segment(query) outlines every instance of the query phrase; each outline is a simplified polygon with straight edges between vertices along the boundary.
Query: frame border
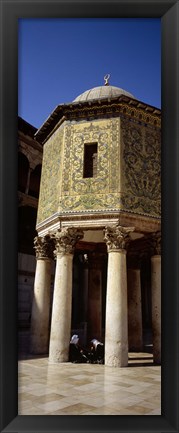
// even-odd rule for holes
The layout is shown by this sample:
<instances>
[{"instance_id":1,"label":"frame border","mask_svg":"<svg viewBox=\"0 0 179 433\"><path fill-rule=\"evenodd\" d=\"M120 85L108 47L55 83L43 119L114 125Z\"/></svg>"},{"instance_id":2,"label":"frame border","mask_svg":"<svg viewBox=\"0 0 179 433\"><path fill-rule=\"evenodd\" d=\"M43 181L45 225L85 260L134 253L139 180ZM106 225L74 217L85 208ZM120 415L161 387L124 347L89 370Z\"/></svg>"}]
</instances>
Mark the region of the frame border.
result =
<instances>
[{"instance_id":1,"label":"frame border","mask_svg":"<svg viewBox=\"0 0 179 433\"><path fill-rule=\"evenodd\" d=\"M179 133L177 122L179 115L179 56L179 4L178 0L136 0L78 1L42 0L35 1L1 0L0 10L1 14L1 131L2 137L0 151L1 174L0 189L2 200L0 233L1 245L1 286L0 321L1 337L0 341L1 381L0 408L2 417L0 427L1 432L73 432L111 432L115 431L128 432L140 431L145 432L179 432L178 412L179 403L178 394L178 376L179 358L178 319L179 315L178 304L177 284L179 280L177 266L179 262L178 247L179 239L177 225L179 202L178 183L179 152L177 148L177 140ZM162 28L162 174L163 178L162 189L162 320L162 416L100 416L96 417L92 416L17 416L18 411L17 394L18 384L17 375L18 371L17 362L17 104L17 59L18 45L17 40L18 18L51 18L58 18L161 18Z\"/></svg>"}]
</instances>

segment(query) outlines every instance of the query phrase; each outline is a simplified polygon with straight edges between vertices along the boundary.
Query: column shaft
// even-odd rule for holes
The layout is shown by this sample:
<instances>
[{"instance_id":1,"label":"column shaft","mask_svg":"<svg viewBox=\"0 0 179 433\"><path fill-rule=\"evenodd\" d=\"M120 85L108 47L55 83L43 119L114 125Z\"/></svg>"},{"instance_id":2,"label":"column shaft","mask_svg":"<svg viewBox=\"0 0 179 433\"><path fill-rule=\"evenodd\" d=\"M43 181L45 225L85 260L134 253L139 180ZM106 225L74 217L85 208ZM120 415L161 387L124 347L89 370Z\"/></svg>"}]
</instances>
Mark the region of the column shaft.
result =
<instances>
[{"instance_id":1,"label":"column shaft","mask_svg":"<svg viewBox=\"0 0 179 433\"><path fill-rule=\"evenodd\" d=\"M89 280L88 303L88 340L92 340L90 339L95 338L101 340L102 336L102 271L100 268L90 267L89 274Z\"/></svg>"},{"instance_id":2,"label":"column shaft","mask_svg":"<svg viewBox=\"0 0 179 433\"><path fill-rule=\"evenodd\" d=\"M153 341L153 350L154 362L159 363L161 362L161 257L160 255L156 255L151 258L151 279L152 301L152 319Z\"/></svg>"},{"instance_id":3,"label":"column shaft","mask_svg":"<svg viewBox=\"0 0 179 433\"><path fill-rule=\"evenodd\" d=\"M141 291L140 270L138 269L128 269L128 332L129 346L129 350L139 351L142 350L142 319L141 296Z\"/></svg>"},{"instance_id":4,"label":"column shaft","mask_svg":"<svg viewBox=\"0 0 179 433\"><path fill-rule=\"evenodd\" d=\"M107 286L106 321L105 346L105 364L111 366L120 367L124 367L128 365L128 332L127 309L127 284L126 261L126 250L117 250L114 252L109 252L108 257L108 265Z\"/></svg>"},{"instance_id":5,"label":"column shaft","mask_svg":"<svg viewBox=\"0 0 179 433\"><path fill-rule=\"evenodd\" d=\"M72 268L73 254L57 254L56 270L55 277L54 289L53 304L52 313L51 332L50 339L49 362L64 362L68 361L69 349L69 345L71 330L71 321L72 299Z\"/></svg>"},{"instance_id":6,"label":"column shaft","mask_svg":"<svg viewBox=\"0 0 179 433\"><path fill-rule=\"evenodd\" d=\"M51 259L46 258L37 259L35 279L34 288L34 295L32 307L31 324L31 353L39 354L43 354L48 352L49 335L49 324L50 302L50 297L51 275Z\"/></svg>"}]
</instances>

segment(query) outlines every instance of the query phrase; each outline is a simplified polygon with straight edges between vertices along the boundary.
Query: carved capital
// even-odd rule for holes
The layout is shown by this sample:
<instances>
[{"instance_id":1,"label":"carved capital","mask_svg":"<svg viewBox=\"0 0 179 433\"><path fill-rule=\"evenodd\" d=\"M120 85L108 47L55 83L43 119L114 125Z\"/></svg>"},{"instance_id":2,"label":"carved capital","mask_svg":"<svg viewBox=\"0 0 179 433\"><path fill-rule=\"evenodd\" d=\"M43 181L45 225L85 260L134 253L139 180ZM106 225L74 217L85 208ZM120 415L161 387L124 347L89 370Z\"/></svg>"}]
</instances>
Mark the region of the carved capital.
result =
<instances>
[{"instance_id":1,"label":"carved capital","mask_svg":"<svg viewBox=\"0 0 179 433\"><path fill-rule=\"evenodd\" d=\"M104 234L105 232L104 240L106 241L107 247L108 252L112 251L116 251L122 249L126 249L128 244L130 240L129 233L134 231L134 227L124 227L117 224L117 225L105 227Z\"/></svg>"},{"instance_id":2,"label":"carved capital","mask_svg":"<svg viewBox=\"0 0 179 433\"><path fill-rule=\"evenodd\" d=\"M152 245L154 252L155 255L161 255L161 233L159 230L158 232L152 233L151 238Z\"/></svg>"},{"instance_id":3,"label":"carved capital","mask_svg":"<svg viewBox=\"0 0 179 433\"><path fill-rule=\"evenodd\" d=\"M54 255L56 256L59 254L73 254L75 246L75 245L79 240L83 238L83 231L80 230L75 228L64 228L66 229L59 230L53 235L54 243L55 241L55 246Z\"/></svg>"},{"instance_id":4,"label":"carved capital","mask_svg":"<svg viewBox=\"0 0 179 433\"><path fill-rule=\"evenodd\" d=\"M49 258L53 258L53 248L54 248L52 239L51 239L50 235L46 235L41 237L37 236L34 239L34 247L36 254L36 258L39 259Z\"/></svg>"}]
</instances>

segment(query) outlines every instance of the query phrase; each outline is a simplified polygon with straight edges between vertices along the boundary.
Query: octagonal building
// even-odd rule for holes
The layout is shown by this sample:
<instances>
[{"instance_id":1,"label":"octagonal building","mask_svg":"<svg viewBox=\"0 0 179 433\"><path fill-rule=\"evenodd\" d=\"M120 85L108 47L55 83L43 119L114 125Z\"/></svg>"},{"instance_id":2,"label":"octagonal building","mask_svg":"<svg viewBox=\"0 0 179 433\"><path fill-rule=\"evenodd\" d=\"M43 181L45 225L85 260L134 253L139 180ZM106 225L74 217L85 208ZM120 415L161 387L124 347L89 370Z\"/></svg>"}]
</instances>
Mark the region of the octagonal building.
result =
<instances>
[{"instance_id":1,"label":"octagonal building","mask_svg":"<svg viewBox=\"0 0 179 433\"><path fill-rule=\"evenodd\" d=\"M160 110L141 101L127 91L109 84L107 79L105 85L90 89L78 96L71 103L58 105L34 136L43 146L43 160L36 230L38 234L35 243L37 262L32 313L31 340L31 350L35 353L49 353L49 362L64 362L68 360L69 341L72 332L78 332L84 344L88 345L91 338L96 338L105 342L105 364L118 367L126 366L128 362L128 354L130 350L139 350L143 349L146 332L151 330L154 358L155 362L160 362L160 230L161 216L160 212L161 198L160 191L161 115ZM51 278L51 265L55 257L55 276L53 293L50 292Z\"/></svg>"}]
</instances>

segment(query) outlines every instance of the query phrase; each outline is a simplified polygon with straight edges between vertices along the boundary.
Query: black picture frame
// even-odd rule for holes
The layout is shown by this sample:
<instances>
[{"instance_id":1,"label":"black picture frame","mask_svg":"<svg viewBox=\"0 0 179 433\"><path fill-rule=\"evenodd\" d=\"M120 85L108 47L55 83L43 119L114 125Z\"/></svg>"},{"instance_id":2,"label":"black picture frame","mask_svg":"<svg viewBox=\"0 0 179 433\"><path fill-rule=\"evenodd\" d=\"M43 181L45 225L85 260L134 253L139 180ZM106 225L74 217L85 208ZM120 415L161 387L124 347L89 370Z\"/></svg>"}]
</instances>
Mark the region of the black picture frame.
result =
<instances>
[{"instance_id":1,"label":"black picture frame","mask_svg":"<svg viewBox=\"0 0 179 433\"><path fill-rule=\"evenodd\" d=\"M177 319L179 315L178 306L178 232L177 228L179 197L178 190L178 179L179 153L177 147L178 130L177 123L179 112L179 54L178 50L179 30L179 0L146 0L140 1L132 0L82 1L61 1L57 0L35 1L1 0L1 121L1 142L0 146L1 180L1 241L1 283L0 288L1 300L0 305L1 357L1 383L0 387L1 407L1 432L51 432L110 432L114 431L125 432L179 432L178 415L178 369L179 365L178 338L178 326ZM17 68L18 42L17 38L18 18L29 18L55 17L80 18L88 17L111 18L131 18L160 17L162 24L162 416L76 416L18 416L18 400L17 396L18 384L17 349Z\"/></svg>"}]
</instances>

